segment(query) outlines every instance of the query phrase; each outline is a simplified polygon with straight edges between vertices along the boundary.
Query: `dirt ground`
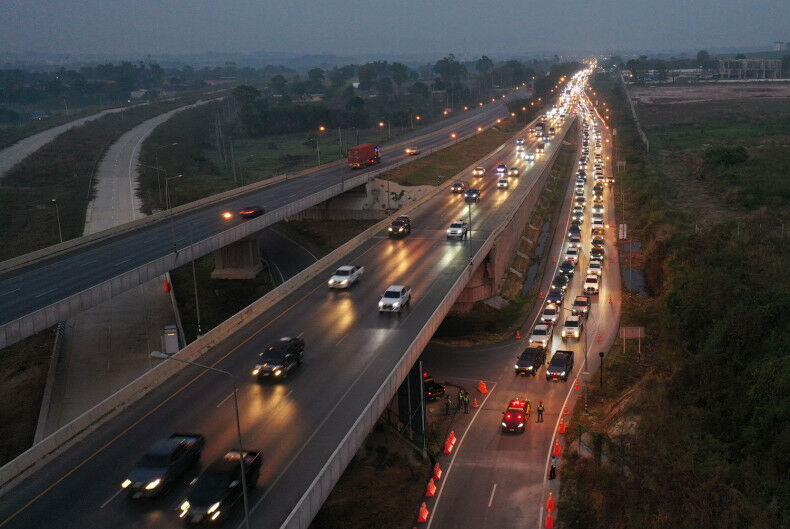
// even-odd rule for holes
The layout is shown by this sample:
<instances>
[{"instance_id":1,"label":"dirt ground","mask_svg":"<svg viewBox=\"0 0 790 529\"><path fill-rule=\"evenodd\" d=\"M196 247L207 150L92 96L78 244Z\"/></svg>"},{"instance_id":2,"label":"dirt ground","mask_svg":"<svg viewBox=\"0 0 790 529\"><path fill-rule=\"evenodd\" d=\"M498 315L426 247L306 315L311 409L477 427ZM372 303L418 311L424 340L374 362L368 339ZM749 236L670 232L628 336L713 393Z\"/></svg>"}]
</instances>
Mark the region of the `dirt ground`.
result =
<instances>
[{"instance_id":1,"label":"dirt ground","mask_svg":"<svg viewBox=\"0 0 790 529\"><path fill-rule=\"evenodd\" d=\"M768 83L718 83L672 86L633 86L629 88L633 100L644 104L667 103L678 104L719 100L739 100L759 98L790 98L790 82L772 82Z\"/></svg>"}]
</instances>

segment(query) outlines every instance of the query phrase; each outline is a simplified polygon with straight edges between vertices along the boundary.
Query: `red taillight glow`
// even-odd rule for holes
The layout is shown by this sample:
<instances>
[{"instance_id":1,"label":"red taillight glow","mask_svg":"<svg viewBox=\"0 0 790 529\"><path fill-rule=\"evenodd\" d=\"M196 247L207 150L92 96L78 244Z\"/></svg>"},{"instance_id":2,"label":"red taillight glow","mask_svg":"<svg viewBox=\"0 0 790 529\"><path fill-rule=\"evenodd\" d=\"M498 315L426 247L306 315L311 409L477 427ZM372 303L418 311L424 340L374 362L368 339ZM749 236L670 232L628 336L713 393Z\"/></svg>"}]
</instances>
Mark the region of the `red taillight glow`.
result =
<instances>
[{"instance_id":1,"label":"red taillight glow","mask_svg":"<svg viewBox=\"0 0 790 529\"><path fill-rule=\"evenodd\" d=\"M511 414L509 412L506 416L506 419L510 419L511 418Z\"/></svg>"}]
</instances>

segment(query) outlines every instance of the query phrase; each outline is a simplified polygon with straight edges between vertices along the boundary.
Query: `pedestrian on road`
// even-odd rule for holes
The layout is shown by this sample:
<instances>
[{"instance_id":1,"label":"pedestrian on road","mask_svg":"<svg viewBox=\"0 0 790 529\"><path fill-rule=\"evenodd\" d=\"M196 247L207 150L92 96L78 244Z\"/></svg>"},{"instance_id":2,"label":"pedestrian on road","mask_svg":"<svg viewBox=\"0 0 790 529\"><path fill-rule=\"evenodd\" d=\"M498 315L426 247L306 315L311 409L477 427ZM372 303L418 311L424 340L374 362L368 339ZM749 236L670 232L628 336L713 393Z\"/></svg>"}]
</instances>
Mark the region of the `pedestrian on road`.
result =
<instances>
[{"instance_id":1,"label":"pedestrian on road","mask_svg":"<svg viewBox=\"0 0 790 529\"><path fill-rule=\"evenodd\" d=\"M542 401L539 401L539 404L537 408L537 422L542 423L543 421L543 414L545 410L544 405L543 407Z\"/></svg>"},{"instance_id":2,"label":"pedestrian on road","mask_svg":"<svg viewBox=\"0 0 790 529\"><path fill-rule=\"evenodd\" d=\"M469 393L466 391L464 391L464 411L467 415L469 412Z\"/></svg>"},{"instance_id":3,"label":"pedestrian on road","mask_svg":"<svg viewBox=\"0 0 790 529\"><path fill-rule=\"evenodd\" d=\"M552 456L550 468L549 479L552 480L556 478L556 470L557 460L556 456Z\"/></svg>"},{"instance_id":4,"label":"pedestrian on road","mask_svg":"<svg viewBox=\"0 0 790 529\"><path fill-rule=\"evenodd\" d=\"M448 415L449 417L450 412L451 398L449 394L447 395L446 396L446 415Z\"/></svg>"}]
</instances>

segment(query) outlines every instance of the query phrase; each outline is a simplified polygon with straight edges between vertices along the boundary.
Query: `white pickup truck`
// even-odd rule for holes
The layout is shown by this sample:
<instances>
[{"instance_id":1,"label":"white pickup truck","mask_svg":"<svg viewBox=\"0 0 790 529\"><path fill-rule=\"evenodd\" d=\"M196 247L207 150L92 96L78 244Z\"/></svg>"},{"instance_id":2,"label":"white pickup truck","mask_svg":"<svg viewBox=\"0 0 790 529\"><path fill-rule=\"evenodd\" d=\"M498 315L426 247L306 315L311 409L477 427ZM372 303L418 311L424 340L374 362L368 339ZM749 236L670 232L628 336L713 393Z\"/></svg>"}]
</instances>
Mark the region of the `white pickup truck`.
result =
<instances>
[{"instance_id":1,"label":"white pickup truck","mask_svg":"<svg viewBox=\"0 0 790 529\"><path fill-rule=\"evenodd\" d=\"M347 288L355 283L360 279L364 272L364 266L349 265L345 265L339 267L329 280L327 285L331 288L343 289Z\"/></svg>"}]
</instances>

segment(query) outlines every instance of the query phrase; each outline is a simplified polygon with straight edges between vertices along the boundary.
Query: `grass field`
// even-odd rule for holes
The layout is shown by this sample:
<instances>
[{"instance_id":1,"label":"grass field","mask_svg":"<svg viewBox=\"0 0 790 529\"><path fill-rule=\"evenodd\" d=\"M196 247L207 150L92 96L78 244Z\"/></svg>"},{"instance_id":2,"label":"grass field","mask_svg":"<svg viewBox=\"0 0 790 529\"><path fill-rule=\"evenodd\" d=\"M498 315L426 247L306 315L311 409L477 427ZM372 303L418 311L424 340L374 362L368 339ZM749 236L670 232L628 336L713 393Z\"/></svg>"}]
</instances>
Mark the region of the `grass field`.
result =
<instances>
[{"instance_id":1,"label":"grass field","mask_svg":"<svg viewBox=\"0 0 790 529\"><path fill-rule=\"evenodd\" d=\"M649 298L625 292L621 325L643 325L647 332L639 355L631 342L624 353L619 339L607 355L604 387L590 386L591 416L576 416L607 455L608 464L570 452L561 467L560 518L565 528L643 527L647 529L683 526L706 528L779 527L790 521L790 460L787 455L790 436L790 286L782 279L790 275L786 222L790 213L788 126L785 117L790 99L639 104L638 114L651 142L651 153L644 152L618 84L608 76L596 76L593 86L612 108L613 126L617 128L616 157L628 161L623 175L629 236L642 242Z\"/></svg>"}]
</instances>

